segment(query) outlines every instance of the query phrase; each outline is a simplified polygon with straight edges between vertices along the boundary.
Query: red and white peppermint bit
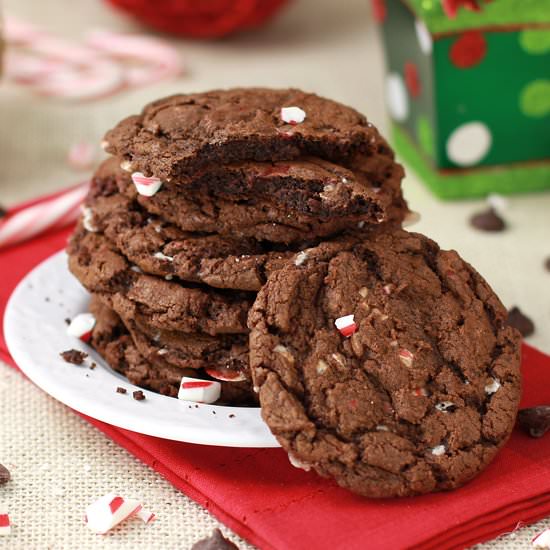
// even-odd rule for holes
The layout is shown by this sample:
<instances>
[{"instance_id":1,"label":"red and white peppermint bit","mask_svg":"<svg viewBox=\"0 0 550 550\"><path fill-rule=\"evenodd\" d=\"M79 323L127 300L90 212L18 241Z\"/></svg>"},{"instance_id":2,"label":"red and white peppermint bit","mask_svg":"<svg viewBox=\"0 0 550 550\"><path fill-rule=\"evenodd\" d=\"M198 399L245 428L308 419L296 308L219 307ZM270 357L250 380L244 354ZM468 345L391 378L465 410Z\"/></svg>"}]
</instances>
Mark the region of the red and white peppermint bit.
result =
<instances>
[{"instance_id":1,"label":"red and white peppermint bit","mask_svg":"<svg viewBox=\"0 0 550 550\"><path fill-rule=\"evenodd\" d=\"M291 453L288 453L288 456L290 464L296 468L301 469L307 472L311 470L311 465L308 463L304 462L300 460Z\"/></svg>"},{"instance_id":2,"label":"red and white peppermint bit","mask_svg":"<svg viewBox=\"0 0 550 550\"><path fill-rule=\"evenodd\" d=\"M76 170L87 170L91 168L97 156L97 148L92 144L88 142L79 142L71 146L68 153L67 161L70 166Z\"/></svg>"},{"instance_id":3,"label":"red and white peppermint bit","mask_svg":"<svg viewBox=\"0 0 550 550\"><path fill-rule=\"evenodd\" d=\"M123 521L136 514L142 509L142 505L138 501L131 499L126 499L114 493L108 493L91 504L86 508L85 519L88 528L97 534L104 534Z\"/></svg>"},{"instance_id":4,"label":"red and white peppermint bit","mask_svg":"<svg viewBox=\"0 0 550 550\"><path fill-rule=\"evenodd\" d=\"M244 372L239 370L223 369L210 368L206 368L205 371L211 377L221 381L230 382L237 382L247 380Z\"/></svg>"},{"instance_id":5,"label":"red and white peppermint bit","mask_svg":"<svg viewBox=\"0 0 550 550\"><path fill-rule=\"evenodd\" d=\"M357 326L354 320L354 314L350 314L339 318L335 320L335 326L344 337L349 337L356 332Z\"/></svg>"},{"instance_id":6,"label":"red and white peppermint bit","mask_svg":"<svg viewBox=\"0 0 550 550\"><path fill-rule=\"evenodd\" d=\"M413 353L408 350L404 348L400 350L399 349L398 355L400 360L403 365L407 367L411 367L413 362L414 357Z\"/></svg>"},{"instance_id":7,"label":"red and white peppermint bit","mask_svg":"<svg viewBox=\"0 0 550 550\"><path fill-rule=\"evenodd\" d=\"M296 106L290 106L281 108L280 116L283 121L289 124L294 125L301 123L305 120L306 116L306 112L300 108Z\"/></svg>"},{"instance_id":8,"label":"red and white peppermint bit","mask_svg":"<svg viewBox=\"0 0 550 550\"><path fill-rule=\"evenodd\" d=\"M54 194L50 197L30 204L14 211L8 211L7 215L0 219L0 248L18 243L31 238L45 231L63 227L75 221L80 213L80 206L88 191L89 183L87 182L62 192Z\"/></svg>"},{"instance_id":9,"label":"red and white peppermint bit","mask_svg":"<svg viewBox=\"0 0 550 550\"><path fill-rule=\"evenodd\" d=\"M550 549L550 528L538 534L532 539L532 547L537 548Z\"/></svg>"},{"instance_id":10,"label":"red and white peppermint bit","mask_svg":"<svg viewBox=\"0 0 550 550\"><path fill-rule=\"evenodd\" d=\"M11 532L11 528L10 521L8 513L7 513L0 511L0 536L5 536L10 534Z\"/></svg>"},{"instance_id":11,"label":"red and white peppermint bit","mask_svg":"<svg viewBox=\"0 0 550 550\"><path fill-rule=\"evenodd\" d=\"M150 523L156 519L156 514L150 511L143 508L138 511L136 515L146 524Z\"/></svg>"},{"instance_id":12,"label":"red and white peppermint bit","mask_svg":"<svg viewBox=\"0 0 550 550\"><path fill-rule=\"evenodd\" d=\"M485 393L489 395L496 393L501 386L500 381L493 377L485 387Z\"/></svg>"},{"instance_id":13,"label":"red and white peppermint bit","mask_svg":"<svg viewBox=\"0 0 550 550\"><path fill-rule=\"evenodd\" d=\"M82 206L81 211L82 209L82 224L85 229L90 232L95 232L98 230L93 223L93 211L90 207Z\"/></svg>"},{"instance_id":14,"label":"red and white peppermint bit","mask_svg":"<svg viewBox=\"0 0 550 550\"><path fill-rule=\"evenodd\" d=\"M148 177L144 176L141 172L134 172L131 176L133 182L136 188L137 192L141 195L148 197L155 195L162 186L162 182L159 178L153 177Z\"/></svg>"},{"instance_id":15,"label":"red and white peppermint bit","mask_svg":"<svg viewBox=\"0 0 550 550\"><path fill-rule=\"evenodd\" d=\"M436 456L441 456L445 454L446 452L446 447L443 445L439 445L432 448L431 453Z\"/></svg>"},{"instance_id":16,"label":"red and white peppermint bit","mask_svg":"<svg viewBox=\"0 0 550 550\"><path fill-rule=\"evenodd\" d=\"M418 397L423 396L428 396L429 394L429 393L426 388L422 387L420 388L416 388L413 390L413 394Z\"/></svg>"},{"instance_id":17,"label":"red and white peppermint bit","mask_svg":"<svg viewBox=\"0 0 550 550\"><path fill-rule=\"evenodd\" d=\"M182 377L178 394L178 399L208 404L213 403L218 400L221 394L221 383L214 381L210 381L187 377Z\"/></svg>"},{"instance_id":18,"label":"red and white peppermint bit","mask_svg":"<svg viewBox=\"0 0 550 550\"><path fill-rule=\"evenodd\" d=\"M96 321L95 317L90 313L82 313L74 317L70 323L67 328L67 334L74 336L86 342L90 339L92 331L95 325Z\"/></svg>"}]
</instances>

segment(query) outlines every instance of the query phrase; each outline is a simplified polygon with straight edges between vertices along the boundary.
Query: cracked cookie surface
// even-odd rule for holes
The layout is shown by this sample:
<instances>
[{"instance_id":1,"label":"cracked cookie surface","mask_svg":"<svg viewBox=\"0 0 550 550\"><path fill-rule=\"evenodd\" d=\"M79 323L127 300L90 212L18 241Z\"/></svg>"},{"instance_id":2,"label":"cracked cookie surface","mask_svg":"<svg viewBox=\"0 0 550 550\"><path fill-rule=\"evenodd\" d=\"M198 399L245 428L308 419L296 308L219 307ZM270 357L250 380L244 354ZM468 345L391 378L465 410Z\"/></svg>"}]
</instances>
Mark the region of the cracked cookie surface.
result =
<instances>
[{"instance_id":1,"label":"cracked cookie surface","mask_svg":"<svg viewBox=\"0 0 550 550\"><path fill-rule=\"evenodd\" d=\"M481 276L454 251L442 251L433 241L421 235L398 230L365 238L343 238L306 251L300 262L292 262L270 276L249 314L250 340L250 364L254 383L258 388L263 417L295 465L312 469L351 490L370 497L407 496L458 487L474 477L490 462L513 430L520 394L520 348L518 332L506 325L506 310Z\"/></svg>"}]
</instances>

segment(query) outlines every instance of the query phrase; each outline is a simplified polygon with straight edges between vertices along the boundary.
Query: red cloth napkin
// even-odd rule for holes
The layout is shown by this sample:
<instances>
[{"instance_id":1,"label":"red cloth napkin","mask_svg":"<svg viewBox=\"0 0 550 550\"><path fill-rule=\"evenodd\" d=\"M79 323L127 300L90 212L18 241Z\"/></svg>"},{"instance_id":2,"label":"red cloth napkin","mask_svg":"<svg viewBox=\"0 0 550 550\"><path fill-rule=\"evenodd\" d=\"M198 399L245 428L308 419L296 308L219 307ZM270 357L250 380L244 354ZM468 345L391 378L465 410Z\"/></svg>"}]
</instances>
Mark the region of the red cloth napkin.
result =
<instances>
[{"instance_id":1,"label":"red cloth napkin","mask_svg":"<svg viewBox=\"0 0 550 550\"><path fill-rule=\"evenodd\" d=\"M447 549L462 548L512 530L519 524L532 522L550 514L550 434L538 441L516 431L507 445L485 472L465 487L453 492L398 500L370 500L356 496L317 476L292 467L282 449L241 449L212 447L173 442L131 432L86 418L95 426L166 478L176 487L198 502L238 534L262 549L322 550L327 549ZM40 261L64 247L70 228L44 235L17 246L0 251L0 314L2 318L7 299L19 280ZM550 402L550 357L524 345L524 395L522 407ZM0 339L0 358L13 365L6 348L2 329Z\"/></svg>"}]
</instances>

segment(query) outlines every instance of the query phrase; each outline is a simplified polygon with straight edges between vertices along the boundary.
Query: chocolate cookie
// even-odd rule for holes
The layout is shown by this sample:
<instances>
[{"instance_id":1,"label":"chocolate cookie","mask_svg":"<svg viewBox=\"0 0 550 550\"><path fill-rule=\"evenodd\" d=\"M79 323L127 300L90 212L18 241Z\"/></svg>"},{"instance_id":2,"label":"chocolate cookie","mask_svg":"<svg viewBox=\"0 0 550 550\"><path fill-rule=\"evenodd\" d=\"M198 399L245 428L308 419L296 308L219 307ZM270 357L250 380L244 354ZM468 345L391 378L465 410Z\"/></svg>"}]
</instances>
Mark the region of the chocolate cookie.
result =
<instances>
[{"instance_id":1,"label":"chocolate cookie","mask_svg":"<svg viewBox=\"0 0 550 550\"><path fill-rule=\"evenodd\" d=\"M365 203L364 212L352 208L344 212L332 211L326 203L324 215L301 212L285 206L275 199L275 194L270 198L259 193L252 193L242 198L232 197L228 199L228 193L220 192L216 189L224 189L221 185L198 191L172 184L163 185L152 197L139 195L129 174L118 168L115 174L116 181L121 193L138 202L147 212L160 216L187 232L216 233L241 238L250 238L278 243L290 243L330 236L350 227L358 227L386 222L401 223L408 211L402 197L380 197L384 206L373 202ZM338 186L332 183L327 183L324 187L319 188L315 195L328 198Z\"/></svg>"},{"instance_id":2,"label":"chocolate cookie","mask_svg":"<svg viewBox=\"0 0 550 550\"><path fill-rule=\"evenodd\" d=\"M201 332L208 334L247 334L246 317L253 300L251 295L241 292L226 292L203 288L191 288L157 277L144 274L137 268L133 269L130 263L100 234L89 232L80 224L71 238L68 248L70 270L90 292L120 295L136 305L140 313L147 317L150 325L160 329L194 333Z\"/></svg>"},{"instance_id":3,"label":"chocolate cookie","mask_svg":"<svg viewBox=\"0 0 550 550\"><path fill-rule=\"evenodd\" d=\"M214 287L253 291L259 290L272 270L280 268L295 253L290 250L278 251L277 247L252 239L241 239L214 234L192 233L183 231L176 226L167 222L161 217L147 212L137 201L119 194L112 187L112 177L94 177L84 213L86 227L93 232L100 232L131 262L147 273L162 276L173 276L184 281L207 284Z\"/></svg>"},{"instance_id":4,"label":"chocolate cookie","mask_svg":"<svg viewBox=\"0 0 550 550\"><path fill-rule=\"evenodd\" d=\"M133 384L173 397L177 396L182 376L187 376L195 378L209 378L204 369L188 368L179 368L161 359L167 355L157 357L154 361L144 356L122 321L117 314L96 297L92 297L90 308L96 319L90 343L104 358L111 367L125 376ZM218 403L223 403L237 405L248 405L257 403L257 396L252 390L249 379L235 382L220 381L221 385L221 396ZM203 360L223 368L220 355L213 354L209 355L211 344L203 347ZM192 352L197 352L202 345L198 342ZM170 353L178 353L171 350Z\"/></svg>"},{"instance_id":5,"label":"chocolate cookie","mask_svg":"<svg viewBox=\"0 0 550 550\"><path fill-rule=\"evenodd\" d=\"M520 396L520 349L518 333L506 324L506 310L481 276L453 251L441 251L435 243L424 236L399 230L364 239L350 238L322 245L309 251L299 266L292 262L270 276L250 312L250 362L254 384L258 386L263 417L296 466L315 469L321 475L334 478L341 486L370 497L404 496L456 488L471 479L489 463L512 432Z\"/></svg>"},{"instance_id":6,"label":"chocolate cookie","mask_svg":"<svg viewBox=\"0 0 550 550\"><path fill-rule=\"evenodd\" d=\"M295 159L304 155L317 157L339 163L347 161L357 153L371 155L376 153L392 157L392 151L373 125L355 110L336 102L294 89L279 90L259 88L211 91L203 93L171 96L151 103L145 107L140 115L129 117L121 122L105 136L106 151L125 160L129 170L142 172L168 181L172 179L183 181L199 169L208 166L251 160L260 162ZM299 107L298 116L281 110L287 107Z\"/></svg>"}]
</instances>

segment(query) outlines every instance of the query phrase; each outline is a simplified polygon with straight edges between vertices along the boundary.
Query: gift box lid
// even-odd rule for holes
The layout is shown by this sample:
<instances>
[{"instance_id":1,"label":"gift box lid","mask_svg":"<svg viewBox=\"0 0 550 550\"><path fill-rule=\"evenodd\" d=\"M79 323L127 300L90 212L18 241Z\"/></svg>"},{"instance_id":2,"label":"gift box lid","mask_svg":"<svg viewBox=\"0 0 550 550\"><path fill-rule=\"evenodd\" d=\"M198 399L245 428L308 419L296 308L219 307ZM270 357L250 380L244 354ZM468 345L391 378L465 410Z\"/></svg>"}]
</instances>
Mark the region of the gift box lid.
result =
<instances>
[{"instance_id":1,"label":"gift box lid","mask_svg":"<svg viewBox=\"0 0 550 550\"><path fill-rule=\"evenodd\" d=\"M543 25L550 24L550 0L473 0L423 0L403 0L426 25L431 34L447 34L477 28L534 25ZM465 9L472 4L480 6L478 10ZM449 14L449 10L457 12L453 16ZM447 11L442 5L446 3Z\"/></svg>"}]
</instances>

